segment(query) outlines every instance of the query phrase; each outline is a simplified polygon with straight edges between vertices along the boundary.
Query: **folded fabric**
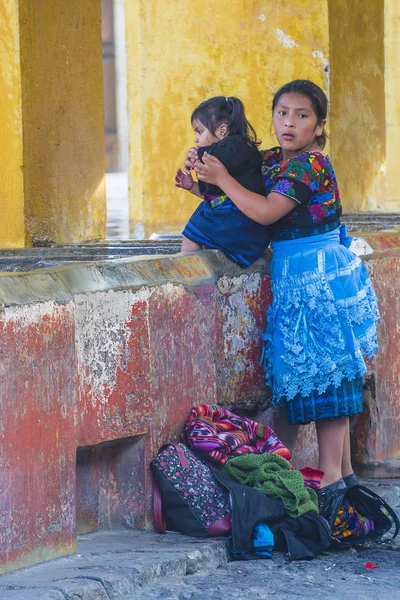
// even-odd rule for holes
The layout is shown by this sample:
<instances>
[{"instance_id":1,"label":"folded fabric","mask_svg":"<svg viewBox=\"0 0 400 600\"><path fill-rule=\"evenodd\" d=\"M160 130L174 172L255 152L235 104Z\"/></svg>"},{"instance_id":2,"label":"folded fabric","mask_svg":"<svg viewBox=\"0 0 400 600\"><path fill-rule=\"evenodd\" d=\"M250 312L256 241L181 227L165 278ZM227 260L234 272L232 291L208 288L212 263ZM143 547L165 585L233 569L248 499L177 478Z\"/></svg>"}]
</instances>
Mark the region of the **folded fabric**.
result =
<instances>
[{"instance_id":1,"label":"folded fabric","mask_svg":"<svg viewBox=\"0 0 400 600\"><path fill-rule=\"evenodd\" d=\"M186 434L189 446L193 449L202 453L207 460L215 463L224 464L229 459L231 455L235 456L246 453L277 453L289 460L292 456L287 448L276 435L272 429L268 426L234 414L227 409L217 405L198 405L192 409L186 428Z\"/></svg>"},{"instance_id":2,"label":"folded fabric","mask_svg":"<svg viewBox=\"0 0 400 600\"><path fill-rule=\"evenodd\" d=\"M253 544L254 536L254 526L260 523L267 524L274 536L274 549L285 552L288 560L311 559L328 548L331 542L331 530L326 520L315 512L309 512L297 518L290 517L285 513L282 500L275 498L271 498L251 487L238 483L222 472L220 468L214 468L215 479L230 493L232 510L232 537L226 539L227 549L231 560L246 560L263 559L263 556L255 553Z\"/></svg>"},{"instance_id":3,"label":"folded fabric","mask_svg":"<svg viewBox=\"0 0 400 600\"><path fill-rule=\"evenodd\" d=\"M274 536L274 550L286 552L286 557L289 561L305 559L312 559L329 547L331 542L331 530L326 520L318 514L314 512L309 512L297 518L287 516L284 518L275 520L268 524Z\"/></svg>"},{"instance_id":4,"label":"folded fabric","mask_svg":"<svg viewBox=\"0 0 400 600\"><path fill-rule=\"evenodd\" d=\"M219 464L224 464L233 457L245 454L268 454L272 453L280 456L288 461L292 458L289 450L277 436L273 430L268 426L234 414L224 407L217 405L198 405L192 409L186 428L186 437L188 445L194 450L202 455L208 461ZM307 467L300 470L306 486L315 489L320 488L323 472Z\"/></svg>"},{"instance_id":5,"label":"folded fabric","mask_svg":"<svg viewBox=\"0 0 400 600\"><path fill-rule=\"evenodd\" d=\"M250 486L272 498L277 498L281 499L287 514L292 517L298 517L310 511L318 512L318 500L316 492L312 489L305 487L304 480L300 472L291 468L290 463L280 456L275 454L252 455L248 454L232 458L222 467L223 472L236 481Z\"/></svg>"},{"instance_id":6,"label":"folded fabric","mask_svg":"<svg viewBox=\"0 0 400 600\"><path fill-rule=\"evenodd\" d=\"M334 523L333 536L339 539L342 539L351 536L366 536L369 532L374 530L374 521L361 515L355 508L352 502L346 500L338 512Z\"/></svg>"}]
</instances>

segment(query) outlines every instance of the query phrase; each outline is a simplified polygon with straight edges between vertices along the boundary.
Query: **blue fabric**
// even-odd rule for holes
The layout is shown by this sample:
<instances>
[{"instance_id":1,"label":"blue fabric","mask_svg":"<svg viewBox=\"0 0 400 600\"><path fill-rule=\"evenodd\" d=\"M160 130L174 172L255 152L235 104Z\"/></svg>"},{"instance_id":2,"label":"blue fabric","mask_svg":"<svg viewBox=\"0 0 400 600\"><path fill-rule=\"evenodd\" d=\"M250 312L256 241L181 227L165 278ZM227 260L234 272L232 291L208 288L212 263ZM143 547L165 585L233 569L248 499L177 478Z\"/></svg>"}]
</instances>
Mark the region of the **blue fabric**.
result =
<instances>
[{"instance_id":1,"label":"blue fabric","mask_svg":"<svg viewBox=\"0 0 400 600\"><path fill-rule=\"evenodd\" d=\"M272 225L269 226L270 239L275 241L296 239L318 235L332 231L340 226L340 219L336 219L335 221L328 223L316 225L312 227L283 227L280 223L280 226Z\"/></svg>"},{"instance_id":2,"label":"blue fabric","mask_svg":"<svg viewBox=\"0 0 400 600\"><path fill-rule=\"evenodd\" d=\"M269 243L268 227L255 222L242 213L228 197L222 203L213 208L206 199L201 203L193 214L183 230L183 235L187 238L208 248L220 249L232 260L242 267L246 267L262 256Z\"/></svg>"},{"instance_id":3,"label":"blue fabric","mask_svg":"<svg viewBox=\"0 0 400 600\"><path fill-rule=\"evenodd\" d=\"M267 524L259 523L254 526L253 531L254 538L253 541L253 548L256 555L265 557L266 558L271 558L274 545L274 536Z\"/></svg>"},{"instance_id":4,"label":"blue fabric","mask_svg":"<svg viewBox=\"0 0 400 600\"><path fill-rule=\"evenodd\" d=\"M347 236L345 228L341 226L333 231L319 235L295 240L272 242L273 254L271 270L273 301L268 311L263 353L267 382L272 387L274 403L281 403L298 397L312 399L327 392L333 397L333 390L340 387L345 380L351 381L362 376L367 370L364 357L372 358L378 347L376 329L379 314L376 297L365 265L348 247L352 241ZM316 418L327 418L322 411ZM342 396L350 394L344 390Z\"/></svg>"},{"instance_id":5,"label":"blue fabric","mask_svg":"<svg viewBox=\"0 0 400 600\"><path fill-rule=\"evenodd\" d=\"M350 380L344 379L338 387L330 385L322 395L315 390L307 397L303 397L299 394L292 399L286 402L286 407L289 424L306 424L310 422L351 416L362 412L362 407L363 401L362 394L363 386L362 377L360 376Z\"/></svg>"}]
</instances>

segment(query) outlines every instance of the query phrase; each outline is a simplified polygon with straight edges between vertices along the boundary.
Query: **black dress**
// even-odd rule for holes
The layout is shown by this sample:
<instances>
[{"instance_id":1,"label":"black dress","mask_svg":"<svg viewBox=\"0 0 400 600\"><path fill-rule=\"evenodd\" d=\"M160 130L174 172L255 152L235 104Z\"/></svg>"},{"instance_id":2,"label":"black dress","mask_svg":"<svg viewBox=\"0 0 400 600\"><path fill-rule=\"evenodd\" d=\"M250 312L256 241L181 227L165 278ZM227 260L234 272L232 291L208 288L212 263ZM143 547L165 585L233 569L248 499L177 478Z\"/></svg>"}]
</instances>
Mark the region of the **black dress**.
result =
<instances>
[{"instance_id":1,"label":"black dress","mask_svg":"<svg viewBox=\"0 0 400 600\"><path fill-rule=\"evenodd\" d=\"M183 235L187 238L206 247L221 250L232 260L242 267L247 267L262 255L269 243L268 227L260 224L247 217L238 208L224 193L219 187L199 181L199 190L204 199L192 215L183 231ZM261 172L262 158L261 154L257 148L249 144L240 136L229 136L207 147L200 148L198 154L201 160L204 152L216 156L226 167L231 176L247 189L264 196L265 188Z\"/></svg>"}]
</instances>

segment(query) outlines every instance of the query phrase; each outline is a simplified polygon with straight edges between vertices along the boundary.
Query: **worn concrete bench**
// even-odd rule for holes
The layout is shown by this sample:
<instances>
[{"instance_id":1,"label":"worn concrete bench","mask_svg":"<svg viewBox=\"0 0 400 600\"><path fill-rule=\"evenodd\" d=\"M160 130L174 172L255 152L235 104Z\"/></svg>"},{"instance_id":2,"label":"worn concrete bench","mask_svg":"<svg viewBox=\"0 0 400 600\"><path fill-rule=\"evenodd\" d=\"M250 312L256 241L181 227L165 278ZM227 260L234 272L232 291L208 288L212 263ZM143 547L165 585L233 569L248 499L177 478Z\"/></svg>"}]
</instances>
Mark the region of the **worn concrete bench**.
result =
<instances>
[{"instance_id":1,"label":"worn concrete bench","mask_svg":"<svg viewBox=\"0 0 400 600\"><path fill-rule=\"evenodd\" d=\"M159 445L178 438L192 406L199 403L220 403L270 423L293 451L296 467L316 461L316 447L312 426L289 428L281 411L270 408L270 397L259 362L261 335L270 298L269 253L247 270L241 270L218 252L210 251L184 256L176 254L178 247L172 244L163 252L143 257L132 242L112 245L97 245L65 249L57 248L0 253L0 263L4 268L0 276L0 406L2 415L0 429L0 573L74 552L77 533L116 527L150 529L152 484L148 464ZM361 463L387 465L400 456L399 343L400 236L395 231L369 234L355 241L355 249L362 254L377 289L383 319L379 330L381 349L371 366L365 385L365 412L353 422L356 435L355 458Z\"/></svg>"}]
</instances>

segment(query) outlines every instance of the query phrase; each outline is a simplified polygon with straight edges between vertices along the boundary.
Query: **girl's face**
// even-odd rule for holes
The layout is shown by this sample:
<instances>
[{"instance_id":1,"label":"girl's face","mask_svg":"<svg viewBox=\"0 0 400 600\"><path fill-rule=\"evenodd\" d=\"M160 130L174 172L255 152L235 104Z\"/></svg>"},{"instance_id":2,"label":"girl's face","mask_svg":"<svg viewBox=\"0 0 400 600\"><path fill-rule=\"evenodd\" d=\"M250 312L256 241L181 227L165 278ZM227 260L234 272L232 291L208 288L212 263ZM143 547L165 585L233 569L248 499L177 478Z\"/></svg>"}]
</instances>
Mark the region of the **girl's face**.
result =
<instances>
[{"instance_id":1,"label":"girl's face","mask_svg":"<svg viewBox=\"0 0 400 600\"><path fill-rule=\"evenodd\" d=\"M319 147L315 138L322 134L325 123L325 120L319 123L309 98L303 95L295 93L282 94L274 110L273 119L274 129L285 159L295 156L306 150L317 149Z\"/></svg>"},{"instance_id":2,"label":"girl's face","mask_svg":"<svg viewBox=\"0 0 400 600\"><path fill-rule=\"evenodd\" d=\"M217 142L227 135L227 128L225 124L219 125L216 130L214 134L209 131L199 120L195 119L192 124L195 134L195 143L197 148L205 147Z\"/></svg>"}]
</instances>

